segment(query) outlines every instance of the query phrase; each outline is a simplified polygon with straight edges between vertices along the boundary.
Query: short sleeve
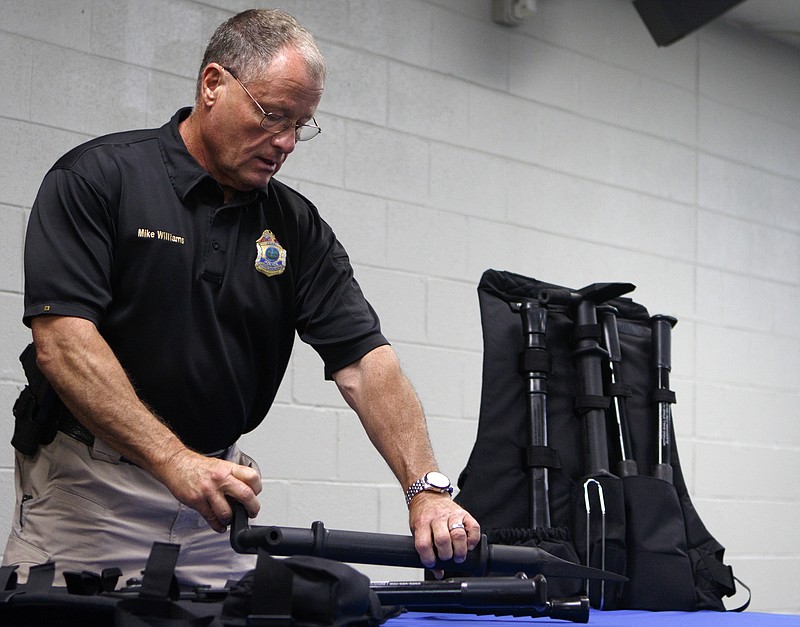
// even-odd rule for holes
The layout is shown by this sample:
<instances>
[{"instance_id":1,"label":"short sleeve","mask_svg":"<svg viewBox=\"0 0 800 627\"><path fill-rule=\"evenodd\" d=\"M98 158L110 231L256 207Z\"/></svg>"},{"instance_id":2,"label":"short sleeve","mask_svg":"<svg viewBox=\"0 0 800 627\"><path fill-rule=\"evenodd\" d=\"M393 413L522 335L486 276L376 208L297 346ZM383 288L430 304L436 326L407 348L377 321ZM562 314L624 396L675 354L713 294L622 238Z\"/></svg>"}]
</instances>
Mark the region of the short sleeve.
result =
<instances>
[{"instance_id":1,"label":"short sleeve","mask_svg":"<svg viewBox=\"0 0 800 627\"><path fill-rule=\"evenodd\" d=\"M356 361L375 348L390 343L382 334L379 317L365 297L356 279L347 253L330 228L313 209L314 219L310 229L309 239L314 243L303 256L297 282L297 328L300 338L314 348L324 361L326 375L329 379L332 373Z\"/></svg>"},{"instance_id":2,"label":"short sleeve","mask_svg":"<svg viewBox=\"0 0 800 627\"><path fill-rule=\"evenodd\" d=\"M52 170L45 176L33 206L27 230L25 249L25 308L23 322L28 326L32 317L43 314L76 316L88 319L99 326L112 299L111 290L113 259L113 224L104 200L91 183L73 171L58 168Z\"/></svg>"}]
</instances>

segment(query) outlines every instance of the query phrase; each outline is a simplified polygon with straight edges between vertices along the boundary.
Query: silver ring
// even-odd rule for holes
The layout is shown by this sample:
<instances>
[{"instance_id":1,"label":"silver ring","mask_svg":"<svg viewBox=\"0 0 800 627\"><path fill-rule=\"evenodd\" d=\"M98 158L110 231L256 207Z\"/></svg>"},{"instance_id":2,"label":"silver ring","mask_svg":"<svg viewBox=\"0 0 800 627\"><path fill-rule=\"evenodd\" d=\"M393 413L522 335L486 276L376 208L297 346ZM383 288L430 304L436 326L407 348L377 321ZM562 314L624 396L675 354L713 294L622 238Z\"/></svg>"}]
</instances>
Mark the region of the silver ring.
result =
<instances>
[{"instance_id":1,"label":"silver ring","mask_svg":"<svg viewBox=\"0 0 800 627\"><path fill-rule=\"evenodd\" d=\"M464 523L462 522L459 522L451 524L449 528L451 532L457 529L464 529L465 527Z\"/></svg>"}]
</instances>

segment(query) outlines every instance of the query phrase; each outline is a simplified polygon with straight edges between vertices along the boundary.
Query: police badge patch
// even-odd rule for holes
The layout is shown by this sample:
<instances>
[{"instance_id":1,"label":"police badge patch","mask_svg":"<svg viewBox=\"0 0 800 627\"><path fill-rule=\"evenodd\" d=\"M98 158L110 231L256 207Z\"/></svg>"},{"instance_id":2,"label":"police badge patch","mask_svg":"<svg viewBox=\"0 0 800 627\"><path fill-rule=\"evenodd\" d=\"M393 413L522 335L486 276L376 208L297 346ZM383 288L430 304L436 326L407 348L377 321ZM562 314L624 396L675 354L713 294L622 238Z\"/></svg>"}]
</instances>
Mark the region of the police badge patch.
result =
<instances>
[{"instance_id":1,"label":"police badge patch","mask_svg":"<svg viewBox=\"0 0 800 627\"><path fill-rule=\"evenodd\" d=\"M274 276L283 273L286 268L286 257L287 253L277 240L272 232L266 229L256 243L257 253L255 261L255 269L266 276Z\"/></svg>"}]
</instances>

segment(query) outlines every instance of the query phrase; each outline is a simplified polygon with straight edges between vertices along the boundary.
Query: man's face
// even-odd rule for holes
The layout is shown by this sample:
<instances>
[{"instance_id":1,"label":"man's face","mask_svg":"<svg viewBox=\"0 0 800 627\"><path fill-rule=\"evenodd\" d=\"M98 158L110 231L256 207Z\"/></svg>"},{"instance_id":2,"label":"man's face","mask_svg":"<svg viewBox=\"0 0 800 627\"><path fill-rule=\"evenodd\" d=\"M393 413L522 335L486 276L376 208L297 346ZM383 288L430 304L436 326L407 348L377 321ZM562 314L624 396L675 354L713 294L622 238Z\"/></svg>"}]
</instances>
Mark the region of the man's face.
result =
<instances>
[{"instance_id":1,"label":"man's face","mask_svg":"<svg viewBox=\"0 0 800 627\"><path fill-rule=\"evenodd\" d=\"M202 122L203 147L201 155L195 155L204 167L226 190L226 196L232 195L233 190L246 191L264 187L294 149L296 140L293 125L278 134L267 132L260 125L263 115L254 101L266 112L283 116L293 123L302 124L310 121L321 98L323 85L311 78L301 57L291 48L287 48L271 62L267 71L251 82L240 84L231 73L214 64L205 71L212 74L210 84L214 97L206 100L209 106Z\"/></svg>"}]
</instances>

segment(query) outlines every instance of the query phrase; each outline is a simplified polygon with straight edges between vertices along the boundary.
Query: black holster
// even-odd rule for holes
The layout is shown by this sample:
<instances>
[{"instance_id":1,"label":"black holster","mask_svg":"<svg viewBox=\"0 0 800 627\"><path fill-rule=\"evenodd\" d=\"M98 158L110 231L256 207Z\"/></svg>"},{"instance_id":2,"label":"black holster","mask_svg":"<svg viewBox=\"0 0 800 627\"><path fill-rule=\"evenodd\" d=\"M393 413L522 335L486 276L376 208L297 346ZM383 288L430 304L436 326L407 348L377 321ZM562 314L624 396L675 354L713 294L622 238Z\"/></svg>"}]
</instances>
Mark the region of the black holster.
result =
<instances>
[{"instance_id":1,"label":"black holster","mask_svg":"<svg viewBox=\"0 0 800 627\"><path fill-rule=\"evenodd\" d=\"M36 363L36 352L34 344L30 343L21 354L19 359L23 366L27 382L14 405L13 410L15 421L14 431L11 441L12 446L20 452L27 455L34 455L40 446L52 442L58 429L60 409L63 405Z\"/></svg>"}]
</instances>

